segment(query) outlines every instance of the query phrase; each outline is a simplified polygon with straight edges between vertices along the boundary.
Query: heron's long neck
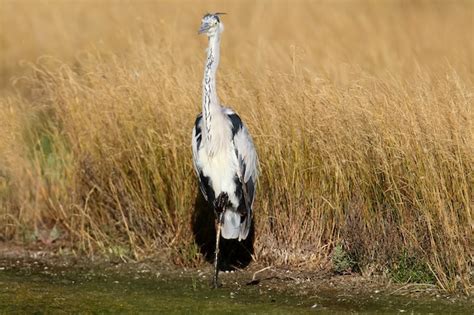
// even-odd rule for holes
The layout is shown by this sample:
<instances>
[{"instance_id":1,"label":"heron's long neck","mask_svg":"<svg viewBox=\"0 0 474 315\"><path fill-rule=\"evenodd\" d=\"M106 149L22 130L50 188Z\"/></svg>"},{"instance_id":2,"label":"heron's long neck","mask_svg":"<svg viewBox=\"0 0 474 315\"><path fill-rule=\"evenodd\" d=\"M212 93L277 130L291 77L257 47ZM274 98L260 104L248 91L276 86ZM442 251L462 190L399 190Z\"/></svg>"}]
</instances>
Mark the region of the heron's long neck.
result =
<instances>
[{"instance_id":1,"label":"heron's long neck","mask_svg":"<svg viewBox=\"0 0 474 315\"><path fill-rule=\"evenodd\" d=\"M217 96L216 85L216 73L219 62L220 50L220 34L217 34L209 38L209 45L207 51L207 58L204 72L203 85L203 96L202 103L206 137L208 141L211 141L212 134L211 131L212 121L213 115L221 110Z\"/></svg>"}]
</instances>

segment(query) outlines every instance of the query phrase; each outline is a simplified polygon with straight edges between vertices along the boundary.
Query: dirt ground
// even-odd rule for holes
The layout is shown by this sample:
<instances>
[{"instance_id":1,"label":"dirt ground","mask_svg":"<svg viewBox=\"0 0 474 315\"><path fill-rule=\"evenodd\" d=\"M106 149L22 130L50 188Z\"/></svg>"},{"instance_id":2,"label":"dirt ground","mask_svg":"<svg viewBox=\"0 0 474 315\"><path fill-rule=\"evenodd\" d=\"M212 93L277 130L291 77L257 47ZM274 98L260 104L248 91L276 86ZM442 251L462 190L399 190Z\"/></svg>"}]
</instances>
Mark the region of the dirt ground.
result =
<instances>
[{"instance_id":1,"label":"dirt ground","mask_svg":"<svg viewBox=\"0 0 474 315\"><path fill-rule=\"evenodd\" d=\"M359 274L337 275L327 271L315 272L298 270L281 266L263 266L257 263L252 263L247 269L230 272L220 272L220 281L223 288L232 292L240 292L250 287L259 292L273 292L277 294L307 301L314 298L326 305L333 303L363 306L370 305L374 303L393 303L397 305L424 307L431 307L424 309L447 310L458 310L474 309L473 297L462 294L449 294L432 285L420 284L396 284L381 276L366 278ZM30 272L44 271L62 273L72 272L78 274L114 275L131 279L147 278L151 279L166 275L173 277L186 278L204 284L211 284L212 267L209 263L197 268L182 268L156 259L152 259L139 262L126 262L119 259L115 260L106 259L102 257L83 257L70 252L34 246L29 247L0 243L0 270L18 270L22 272ZM405 311L402 307L394 306L400 311ZM315 302L314 307L319 306Z\"/></svg>"}]
</instances>

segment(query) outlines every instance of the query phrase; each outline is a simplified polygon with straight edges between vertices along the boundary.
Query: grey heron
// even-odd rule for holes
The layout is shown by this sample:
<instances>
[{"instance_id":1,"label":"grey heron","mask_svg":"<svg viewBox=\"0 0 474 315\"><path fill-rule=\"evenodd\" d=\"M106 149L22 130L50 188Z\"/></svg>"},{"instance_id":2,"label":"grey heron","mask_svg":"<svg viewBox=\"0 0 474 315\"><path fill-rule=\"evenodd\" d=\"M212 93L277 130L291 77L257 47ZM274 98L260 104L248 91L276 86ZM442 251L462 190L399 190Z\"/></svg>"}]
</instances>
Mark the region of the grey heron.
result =
<instances>
[{"instance_id":1,"label":"grey heron","mask_svg":"<svg viewBox=\"0 0 474 315\"><path fill-rule=\"evenodd\" d=\"M192 148L194 169L197 175L201 192L208 205L213 208L216 218L216 245L215 249L213 285L217 288L218 284L219 238L245 240L248 236L252 221L252 210L258 173L258 157L252 139L246 127L239 116L231 109L223 106L219 102L216 89L216 75L220 54L220 41L223 28L223 24L220 20L221 13L205 14L202 19L199 34L205 34L208 38L208 45L202 87L202 113L197 116L192 133Z\"/></svg>"}]
</instances>

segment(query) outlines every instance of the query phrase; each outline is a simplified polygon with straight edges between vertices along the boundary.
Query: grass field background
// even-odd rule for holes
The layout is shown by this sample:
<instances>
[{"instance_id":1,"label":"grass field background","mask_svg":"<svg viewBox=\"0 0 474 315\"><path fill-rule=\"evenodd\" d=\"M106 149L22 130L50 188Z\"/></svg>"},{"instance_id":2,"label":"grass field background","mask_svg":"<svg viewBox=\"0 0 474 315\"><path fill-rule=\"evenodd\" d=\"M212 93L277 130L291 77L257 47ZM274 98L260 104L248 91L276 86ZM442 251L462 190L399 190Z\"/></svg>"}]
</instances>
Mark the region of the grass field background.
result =
<instances>
[{"instance_id":1,"label":"grass field background","mask_svg":"<svg viewBox=\"0 0 474 315\"><path fill-rule=\"evenodd\" d=\"M433 282L447 290L472 291L472 217L474 177L473 107L474 57L474 1L156 1L14 1L0 0L0 238L6 241L50 243L56 241L82 253L115 255L137 259L163 254L178 265L202 264L190 227L197 186L191 160L190 137L195 117L201 110L201 80L207 41L196 33L204 12L226 11L217 91L223 103L235 109L247 124L256 143L261 169L255 212L256 229L255 258L262 263L297 266L310 270L333 267L345 260L348 269L360 270L363 274L384 273L398 281Z\"/></svg>"}]
</instances>

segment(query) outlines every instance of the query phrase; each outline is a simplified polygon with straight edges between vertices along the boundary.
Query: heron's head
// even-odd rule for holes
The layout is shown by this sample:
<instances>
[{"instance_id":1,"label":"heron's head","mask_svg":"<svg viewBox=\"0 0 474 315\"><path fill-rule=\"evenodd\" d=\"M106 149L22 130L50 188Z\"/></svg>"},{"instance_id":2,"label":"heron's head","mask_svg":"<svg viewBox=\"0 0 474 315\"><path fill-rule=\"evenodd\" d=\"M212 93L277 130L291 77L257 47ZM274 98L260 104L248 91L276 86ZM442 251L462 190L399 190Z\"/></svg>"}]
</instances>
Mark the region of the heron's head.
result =
<instances>
[{"instance_id":1,"label":"heron's head","mask_svg":"<svg viewBox=\"0 0 474 315\"><path fill-rule=\"evenodd\" d=\"M209 13L205 15L204 15L202 19L200 28L198 32L200 34L205 34L209 37L211 37L223 31L223 25L220 20L219 16L224 14L226 13Z\"/></svg>"}]
</instances>

